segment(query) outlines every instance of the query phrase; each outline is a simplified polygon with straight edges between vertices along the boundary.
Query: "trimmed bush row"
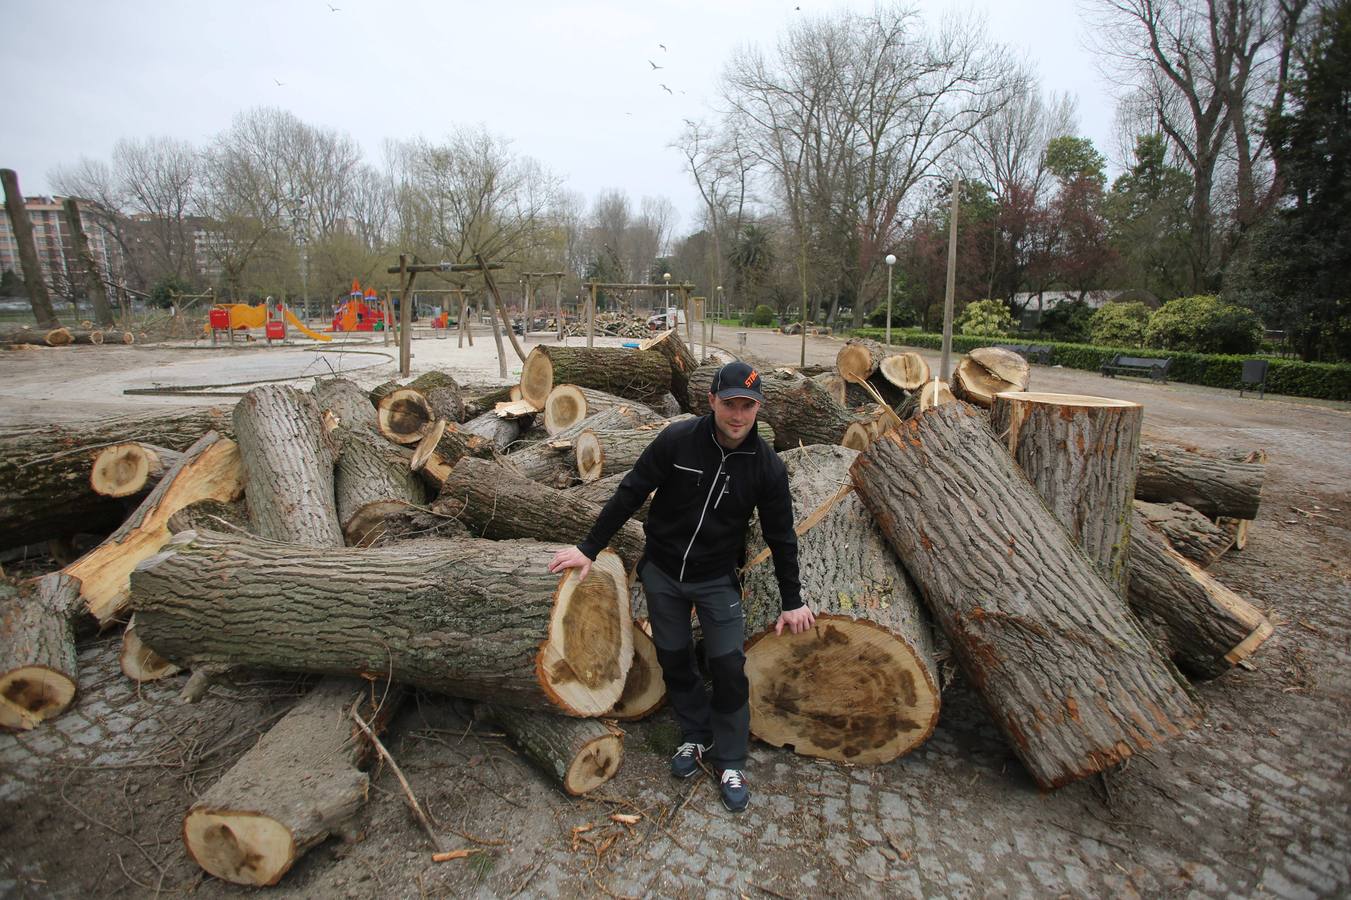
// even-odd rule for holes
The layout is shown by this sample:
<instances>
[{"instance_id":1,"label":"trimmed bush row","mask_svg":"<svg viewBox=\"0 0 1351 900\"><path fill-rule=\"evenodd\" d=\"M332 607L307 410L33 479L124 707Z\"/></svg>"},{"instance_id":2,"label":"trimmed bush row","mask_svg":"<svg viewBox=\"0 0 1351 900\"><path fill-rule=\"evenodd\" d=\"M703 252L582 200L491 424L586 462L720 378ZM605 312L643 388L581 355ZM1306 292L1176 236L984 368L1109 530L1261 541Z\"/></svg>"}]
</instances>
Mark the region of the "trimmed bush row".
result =
<instances>
[{"instance_id":1,"label":"trimmed bush row","mask_svg":"<svg viewBox=\"0 0 1351 900\"><path fill-rule=\"evenodd\" d=\"M1051 364L1098 373L1102 364L1117 354L1146 358L1173 358L1168 380L1222 388L1234 388L1239 382L1243 360L1254 356L1206 354L1149 349L1107 347L1026 339L1015 336L1001 337L953 335L953 350L963 354L977 347L1028 343L1051 348ZM1270 358L1266 391L1276 394L1342 401L1351 400L1351 364L1310 363L1282 358ZM941 334L892 330L893 344L936 350L941 350ZM863 328L853 330L852 335L883 340L884 329Z\"/></svg>"}]
</instances>

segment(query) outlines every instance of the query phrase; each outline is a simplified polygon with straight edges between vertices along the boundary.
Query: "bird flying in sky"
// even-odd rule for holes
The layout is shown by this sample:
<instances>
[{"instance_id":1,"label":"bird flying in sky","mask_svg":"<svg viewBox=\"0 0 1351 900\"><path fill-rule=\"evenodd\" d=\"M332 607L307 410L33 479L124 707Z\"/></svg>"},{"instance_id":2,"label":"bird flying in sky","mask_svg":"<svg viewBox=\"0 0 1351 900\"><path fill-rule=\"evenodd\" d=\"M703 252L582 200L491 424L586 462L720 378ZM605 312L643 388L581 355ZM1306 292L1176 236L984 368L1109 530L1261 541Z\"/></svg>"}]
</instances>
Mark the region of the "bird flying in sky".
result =
<instances>
[{"instance_id":1,"label":"bird flying in sky","mask_svg":"<svg viewBox=\"0 0 1351 900\"><path fill-rule=\"evenodd\" d=\"M669 94L675 94L672 90L664 84L658 85Z\"/></svg>"},{"instance_id":2,"label":"bird flying in sky","mask_svg":"<svg viewBox=\"0 0 1351 900\"><path fill-rule=\"evenodd\" d=\"M658 70L664 68L664 67L658 65L649 59L649 63L653 70Z\"/></svg>"}]
</instances>

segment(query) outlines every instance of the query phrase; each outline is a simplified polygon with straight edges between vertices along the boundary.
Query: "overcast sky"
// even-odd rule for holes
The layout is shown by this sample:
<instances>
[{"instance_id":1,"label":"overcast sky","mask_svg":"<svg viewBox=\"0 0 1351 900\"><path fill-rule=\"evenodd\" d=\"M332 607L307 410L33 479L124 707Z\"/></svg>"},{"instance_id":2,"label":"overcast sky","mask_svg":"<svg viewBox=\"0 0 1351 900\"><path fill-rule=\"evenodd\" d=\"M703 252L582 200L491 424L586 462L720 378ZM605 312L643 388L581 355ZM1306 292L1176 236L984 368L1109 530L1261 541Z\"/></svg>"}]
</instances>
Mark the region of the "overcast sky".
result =
<instances>
[{"instance_id":1,"label":"overcast sky","mask_svg":"<svg viewBox=\"0 0 1351 900\"><path fill-rule=\"evenodd\" d=\"M643 195L666 195L681 213L677 235L693 227L699 198L670 145L685 118L711 117L722 65L736 47L749 43L770 47L794 18L842 8L871 9L874 4L841 0L695 0L688 2L481 0L469 3L355 0L120 2L2 0L9 95L0 128L0 166L17 169L25 194L49 193L51 170L85 156L107 159L117 138L168 135L202 145L242 110L258 105L283 107L309 123L352 133L378 165L384 138L441 137L455 124L482 124L513 141L515 149L539 160L589 201L607 187L624 189L636 203ZM1073 0L919 0L918 9L935 25L944 13L958 8L982 15L992 37L1031 60L1046 90L1067 91L1078 97L1080 131L1110 158L1113 98L1083 44L1083 23Z\"/></svg>"}]
</instances>

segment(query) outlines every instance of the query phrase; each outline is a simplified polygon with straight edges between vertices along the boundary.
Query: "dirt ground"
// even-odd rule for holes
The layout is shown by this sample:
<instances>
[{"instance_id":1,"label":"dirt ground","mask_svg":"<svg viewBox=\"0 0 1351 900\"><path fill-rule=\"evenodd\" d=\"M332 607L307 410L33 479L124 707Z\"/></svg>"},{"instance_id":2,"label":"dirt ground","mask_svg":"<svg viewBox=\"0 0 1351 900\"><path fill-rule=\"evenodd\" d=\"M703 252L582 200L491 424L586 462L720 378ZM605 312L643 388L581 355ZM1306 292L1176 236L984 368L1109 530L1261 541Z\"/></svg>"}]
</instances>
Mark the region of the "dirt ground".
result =
<instances>
[{"instance_id":1,"label":"dirt ground","mask_svg":"<svg viewBox=\"0 0 1351 900\"><path fill-rule=\"evenodd\" d=\"M739 817L723 812L710 778L674 783L665 771L675 732L667 712L627 727L625 761L618 776L590 799L566 799L498 735L468 722L458 701L425 693L410 700L385 739L447 846L480 849L471 859L435 864L389 770L374 770L370 801L351 832L311 850L271 893L283 897L564 896L861 897L1346 896L1351 890L1351 413L1347 406L1270 397L1241 399L1231 392L1034 367L1033 389L1112 396L1144 403L1146 433L1155 440L1209 448L1264 448L1270 458L1262 508L1246 550L1227 554L1211 571L1266 611L1278 630L1247 667L1196 687L1207 712L1203 727L1102 777L1041 794L1013 758L979 700L960 677L944 689L941 720L930 741L906 757L872 769L827 764L757 744L749 768L753 806ZM118 634L82 644L80 697L72 711L30 733L0 736L0 895L24 897L243 895L247 891L206 877L185 855L179 832L182 814L303 692L303 680L265 672L214 687L197 706L176 702L183 676L135 688L117 670ZM66 420L211 398L127 397L125 386L221 384L343 366L363 383L376 384L392 372L392 358L291 349L221 351L136 347L0 353L0 426ZM465 381L497 381L493 351L458 351L453 340L414 342L415 371L443 364ZM744 352L761 366L798 363L799 340L751 331ZM811 337L807 363L831 364L840 342ZM41 555L7 564L6 571L36 574L54 565ZM644 814L633 828L607 822L614 811ZM715 343L737 351L735 332L719 330ZM589 824L593 841L573 841L572 828Z\"/></svg>"}]
</instances>

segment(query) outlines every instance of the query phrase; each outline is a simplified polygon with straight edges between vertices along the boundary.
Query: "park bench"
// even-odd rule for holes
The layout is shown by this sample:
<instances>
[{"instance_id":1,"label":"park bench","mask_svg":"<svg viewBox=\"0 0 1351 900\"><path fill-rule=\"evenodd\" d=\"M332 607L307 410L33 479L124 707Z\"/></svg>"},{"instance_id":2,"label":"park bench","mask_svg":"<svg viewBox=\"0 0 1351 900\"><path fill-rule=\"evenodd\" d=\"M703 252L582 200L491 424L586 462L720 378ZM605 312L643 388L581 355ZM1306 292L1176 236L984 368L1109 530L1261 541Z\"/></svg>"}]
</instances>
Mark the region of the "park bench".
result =
<instances>
[{"instance_id":1,"label":"park bench","mask_svg":"<svg viewBox=\"0 0 1351 900\"><path fill-rule=\"evenodd\" d=\"M1022 355L1029 363L1050 364L1052 349L1049 345L1017 344L1008 344L1006 345L998 345L997 349L1007 350Z\"/></svg>"},{"instance_id":2,"label":"park bench","mask_svg":"<svg viewBox=\"0 0 1351 900\"><path fill-rule=\"evenodd\" d=\"M1157 381L1167 383L1167 374L1172 362L1172 358L1140 358L1117 354L1101 365L1101 375L1113 377L1118 374L1147 376Z\"/></svg>"}]
</instances>

